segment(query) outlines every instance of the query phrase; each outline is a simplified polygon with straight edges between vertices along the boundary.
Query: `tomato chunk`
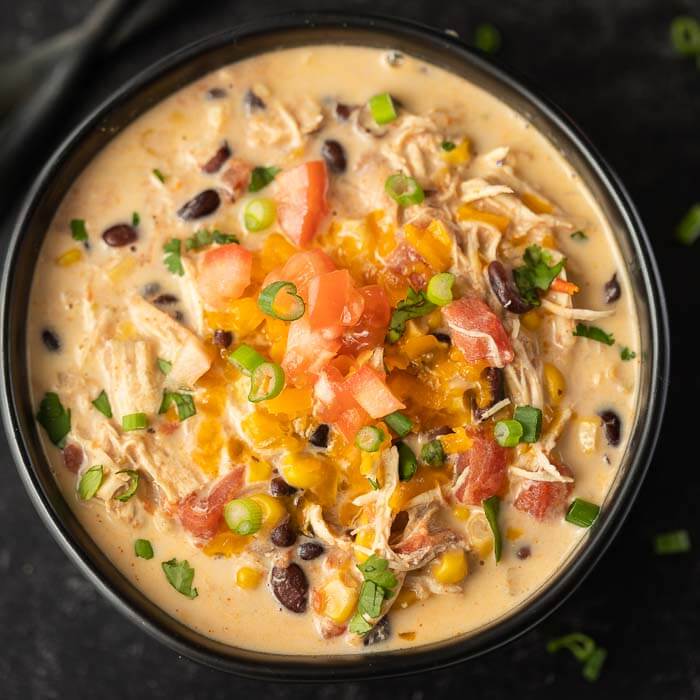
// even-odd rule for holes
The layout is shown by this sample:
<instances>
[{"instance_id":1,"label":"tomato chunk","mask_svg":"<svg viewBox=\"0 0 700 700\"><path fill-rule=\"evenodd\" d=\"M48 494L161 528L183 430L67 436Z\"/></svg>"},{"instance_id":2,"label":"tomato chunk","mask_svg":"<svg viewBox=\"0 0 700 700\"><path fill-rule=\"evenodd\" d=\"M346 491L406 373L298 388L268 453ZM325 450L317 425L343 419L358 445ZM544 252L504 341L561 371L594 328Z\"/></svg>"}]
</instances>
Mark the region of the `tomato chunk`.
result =
<instances>
[{"instance_id":1,"label":"tomato chunk","mask_svg":"<svg viewBox=\"0 0 700 700\"><path fill-rule=\"evenodd\" d=\"M304 386L314 379L320 371L337 353L341 344L337 338L329 338L321 332L311 329L306 315L300 319L290 324L285 355L281 364L288 381L298 386Z\"/></svg>"},{"instance_id":2,"label":"tomato chunk","mask_svg":"<svg viewBox=\"0 0 700 700\"><path fill-rule=\"evenodd\" d=\"M455 498L464 504L480 504L483 500L500 493L506 484L508 451L496 443L492 437L481 433L472 433L473 444L470 449L458 455L455 465L456 480L455 485Z\"/></svg>"},{"instance_id":3,"label":"tomato chunk","mask_svg":"<svg viewBox=\"0 0 700 700\"><path fill-rule=\"evenodd\" d=\"M544 520L563 516L570 496L574 487L573 483L529 481L529 485L518 495L514 502L514 507L538 520ZM571 470L564 465L556 465L562 475L572 476Z\"/></svg>"},{"instance_id":4,"label":"tomato chunk","mask_svg":"<svg viewBox=\"0 0 700 700\"><path fill-rule=\"evenodd\" d=\"M391 308L385 290L378 285L368 285L358 290L364 299L364 310L357 323L342 336L343 349L352 354L356 354L365 349L374 347L383 344L391 314Z\"/></svg>"},{"instance_id":5,"label":"tomato chunk","mask_svg":"<svg viewBox=\"0 0 700 700\"><path fill-rule=\"evenodd\" d=\"M365 298L356 288L349 272L343 269L325 273L314 277L308 285L308 317L311 328L315 330L324 329L337 329L337 335L342 334L343 328L355 325L359 320L363 312L365 304Z\"/></svg>"},{"instance_id":6,"label":"tomato chunk","mask_svg":"<svg viewBox=\"0 0 700 700\"><path fill-rule=\"evenodd\" d=\"M292 255L283 266L270 272L264 280L263 288L274 282L284 280L295 284L299 295L308 301L308 284L315 277L332 271L336 269L334 262L322 249L313 249Z\"/></svg>"},{"instance_id":7,"label":"tomato chunk","mask_svg":"<svg viewBox=\"0 0 700 700\"><path fill-rule=\"evenodd\" d=\"M345 385L359 405L372 418L381 418L395 411L403 409L405 405L398 400L388 387L378 371L367 365L363 365L358 371L347 378Z\"/></svg>"},{"instance_id":8,"label":"tomato chunk","mask_svg":"<svg viewBox=\"0 0 700 700\"><path fill-rule=\"evenodd\" d=\"M178 507L178 514L183 527L196 537L209 539L216 534L221 520L224 505L230 500L236 497L242 488L244 480L244 466L236 466L233 470L220 479L207 496L194 492L181 501Z\"/></svg>"},{"instance_id":9,"label":"tomato chunk","mask_svg":"<svg viewBox=\"0 0 700 700\"><path fill-rule=\"evenodd\" d=\"M293 243L301 247L308 245L315 235L318 227L328 208L326 199L327 185L327 174L325 161L320 160L307 162L281 174L277 178L278 195L277 200L277 214L279 223L283 231Z\"/></svg>"},{"instance_id":10,"label":"tomato chunk","mask_svg":"<svg viewBox=\"0 0 700 700\"><path fill-rule=\"evenodd\" d=\"M222 307L228 302L239 298L250 283L253 259L252 253L238 244L232 243L213 248L204 254L198 280L199 290L206 303L214 307Z\"/></svg>"},{"instance_id":11,"label":"tomato chunk","mask_svg":"<svg viewBox=\"0 0 700 700\"><path fill-rule=\"evenodd\" d=\"M443 308L443 316L449 327L453 342L462 352L469 362L487 361L490 366L503 367L514 359L514 354L510 340L502 323L484 301L472 296L464 296Z\"/></svg>"},{"instance_id":12,"label":"tomato chunk","mask_svg":"<svg viewBox=\"0 0 700 700\"><path fill-rule=\"evenodd\" d=\"M359 429L370 422L370 417L367 413L356 401L345 379L337 368L329 366L320 373L314 388L314 392L318 403L317 414L322 421L332 424L341 432L348 442L352 441Z\"/></svg>"},{"instance_id":13,"label":"tomato chunk","mask_svg":"<svg viewBox=\"0 0 700 700\"><path fill-rule=\"evenodd\" d=\"M354 440L357 433L361 428L370 422L370 417L361 407L356 406L341 413L334 423L335 427L342 433L346 440L350 443Z\"/></svg>"}]
</instances>

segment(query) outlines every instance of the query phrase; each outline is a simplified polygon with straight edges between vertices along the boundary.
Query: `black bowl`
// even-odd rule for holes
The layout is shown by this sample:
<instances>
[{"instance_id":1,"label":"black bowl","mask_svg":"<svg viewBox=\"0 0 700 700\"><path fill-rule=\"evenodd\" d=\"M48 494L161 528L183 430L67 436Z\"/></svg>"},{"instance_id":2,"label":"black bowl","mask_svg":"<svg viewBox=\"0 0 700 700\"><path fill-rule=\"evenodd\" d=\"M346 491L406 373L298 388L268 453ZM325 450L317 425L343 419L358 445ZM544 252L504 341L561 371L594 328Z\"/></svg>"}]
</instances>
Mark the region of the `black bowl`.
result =
<instances>
[{"instance_id":1,"label":"black bowl","mask_svg":"<svg viewBox=\"0 0 700 700\"><path fill-rule=\"evenodd\" d=\"M183 655L214 667L250 677L278 680L332 680L386 677L418 672L454 664L480 655L522 634L561 604L600 558L629 511L651 459L665 403L669 361L669 344L666 309L655 261L640 220L620 182L592 146L559 110L449 34L411 23L375 17L332 14L293 14L253 23L209 37L166 58L115 93L71 134L43 169L26 200L10 243L3 273L1 343L3 378L3 418L18 470L38 512L63 549L114 606L150 634ZM461 75L496 95L531 121L562 152L587 184L614 229L630 276L641 327L642 370L637 415L622 466L595 525L552 578L520 606L499 619L469 634L409 650L334 657L267 654L231 647L208 638L179 623L145 597L115 567L96 546L70 510L52 476L40 444L30 398L25 340L27 302L37 254L54 212L74 180L100 149L138 116L181 87L222 65L266 51L315 43L336 43L389 48L409 53Z\"/></svg>"}]
</instances>

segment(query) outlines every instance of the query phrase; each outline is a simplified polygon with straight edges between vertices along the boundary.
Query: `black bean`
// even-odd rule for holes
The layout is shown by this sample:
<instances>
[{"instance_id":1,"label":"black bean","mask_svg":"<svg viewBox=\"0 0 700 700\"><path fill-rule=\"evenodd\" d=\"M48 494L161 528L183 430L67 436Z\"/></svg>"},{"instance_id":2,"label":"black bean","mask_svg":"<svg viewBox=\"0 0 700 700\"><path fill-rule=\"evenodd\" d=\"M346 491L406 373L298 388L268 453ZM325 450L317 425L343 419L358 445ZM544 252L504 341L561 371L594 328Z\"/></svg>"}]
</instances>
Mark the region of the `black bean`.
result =
<instances>
[{"instance_id":1,"label":"black bean","mask_svg":"<svg viewBox=\"0 0 700 700\"><path fill-rule=\"evenodd\" d=\"M435 332L431 333L439 342L448 344L446 345L451 345L451 338L448 333L440 332Z\"/></svg>"},{"instance_id":2,"label":"black bean","mask_svg":"<svg viewBox=\"0 0 700 700\"><path fill-rule=\"evenodd\" d=\"M306 609L307 605L308 583L307 579L303 571L299 565L293 563L286 567L273 567L271 575L271 586L274 594L281 604L289 610L296 613L303 613Z\"/></svg>"},{"instance_id":3,"label":"black bean","mask_svg":"<svg viewBox=\"0 0 700 700\"><path fill-rule=\"evenodd\" d=\"M621 295L621 288L617 278L617 273L614 273L612 277L604 286L604 294L605 302L609 304L618 301Z\"/></svg>"},{"instance_id":4,"label":"black bean","mask_svg":"<svg viewBox=\"0 0 700 700\"><path fill-rule=\"evenodd\" d=\"M615 411L608 409L598 414L601 419L603 430L607 443L612 446L618 446L621 438L621 421L618 415Z\"/></svg>"},{"instance_id":5,"label":"black bean","mask_svg":"<svg viewBox=\"0 0 700 700\"><path fill-rule=\"evenodd\" d=\"M342 103L336 103L335 108L335 114L336 118L342 121L346 121L350 116L354 108L346 104Z\"/></svg>"},{"instance_id":6,"label":"black bean","mask_svg":"<svg viewBox=\"0 0 700 700\"><path fill-rule=\"evenodd\" d=\"M158 282L150 282L144 286L143 291L143 295L146 297L150 297L155 295L159 292L161 287Z\"/></svg>"},{"instance_id":7,"label":"black bean","mask_svg":"<svg viewBox=\"0 0 700 700\"><path fill-rule=\"evenodd\" d=\"M501 262L494 260L488 265L488 274L491 287L495 295L504 308L512 313L521 314L526 312L533 308L532 305L523 300L512 281L509 273Z\"/></svg>"},{"instance_id":8,"label":"black bean","mask_svg":"<svg viewBox=\"0 0 700 700\"><path fill-rule=\"evenodd\" d=\"M482 373L482 377L488 385L490 400L488 405L479 408L474 402L473 409L474 418L477 422L482 420L483 415L496 404L505 398L504 374L502 369L494 367L488 367Z\"/></svg>"},{"instance_id":9,"label":"black bean","mask_svg":"<svg viewBox=\"0 0 700 700\"><path fill-rule=\"evenodd\" d=\"M391 629L388 616L383 616L377 623L364 637L363 643L365 647L386 641L391 635Z\"/></svg>"},{"instance_id":10,"label":"black bean","mask_svg":"<svg viewBox=\"0 0 700 700\"><path fill-rule=\"evenodd\" d=\"M102 237L106 244L112 247L122 247L134 243L138 238L138 233L131 225L125 224L118 224L109 228L103 232Z\"/></svg>"},{"instance_id":11,"label":"black bean","mask_svg":"<svg viewBox=\"0 0 700 700\"><path fill-rule=\"evenodd\" d=\"M271 495L276 496L289 496L295 493L297 489L286 482L283 478L278 476L271 480L269 490Z\"/></svg>"},{"instance_id":12,"label":"black bean","mask_svg":"<svg viewBox=\"0 0 700 700\"><path fill-rule=\"evenodd\" d=\"M219 87L215 87L207 90L206 97L209 99L222 99L226 97L229 93L224 89Z\"/></svg>"},{"instance_id":13,"label":"black bean","mask_svg":"<svg viewBox=\"0 0 700 700\"><path fill-rule=\"evenodd\" d=\"M216 152L202 167L203 172L210 174L218 172L226 160L227 160L231 157L232 153L228 143L224 142L223 144Z\"/></svg>"},{"instance_id":14,"label":"black bean","mask_svg":"<svg viewBox=\"0 0 700 700\"><path fill-rule=\"evenodd\" d=\"M329 433L330 429L328 424L322 424L324 423L318 425L309 438L310 444L316 447L323 448L327 448L329 439Z\"/></svg>"},{"instance_id":15,"label":"black bean","mask_svg":"<svg viewBox=\"0 0 700 700\"><path fill-rule=\"evenodd\" d=\"M345 152L343 147L337 140L325 140L321 149L321 154L331 172L338 174L343 173L346 169L347 164Z\"/></svg>"},{"instance_id":16,"label":"black bean","mask_svg":"<svg viewBox=\"0 0 700 700\"><path fill-rule=\"evenodd\" d=\"M61 347L61 343L59 338L57 334L53 331L49 329L44 329L41 334L42 340L45 346L49 351L54 352L58 352Z\"/></svg>"},{"instance_id":17,"label":"black bean","mask_svg":"<svg viewBox=\"0 0 700 700\"><path fill-rule=\"evenodd\" d=\"M228 348L232 344L233 340L233 334L229 331L218 329L214 333L213 340L215 345L222 348Z\"/></svg>"},{"instance_id":18,"label":"black bean","mask_svg":"<svg viewBox=\"0 0 700 700\"><path fill-rule=\"evenodd\" d=\"M169 293L165 293L160 295L153 300L153 303L160 306L167 306L175 304L178 302L178 297Z\"/></svg>"},{"instance_id":19,"label":"black bean","mask_svg":"<svg viewBox=\"0 0 700 700\"><path fill-rule=\"evenodd\" d=\"M247 109L251 112L262 110L266 109L266 104L252 89L248 89L244 96L244 103Z\"/></svg>"},{"instance_id":20,"label":"black bean","mask_svg":"<svg viewBox=\"0 0 700 700\"><path fill-rule=\"evenodd\" d=\"M270 539L275 546L282 547L290 547L296 542L297 534L289 516L279 524L273 528L270 534Z\"/></svg>"},{"instance_id":21,"label":"black bean","mask_svg":"<svg viewBox=\"0 0 700 700\"><path fill-rule=\"evenodd\" d=\"M298 554L301 559L307 561L315 559L322 555L324 552L324 548L320 543L313 541L309 542L305 542L300 545L298 549Z\"/></svg>"},{"instance_id":22,"label":"black bean","mask_svg":"<svg viewBox=\"0 0 700 700\"><path fill-rule=\"evenodd\" d=\"M191 220L204 217L212 213L217 210L220 204L220 196L214 189L209 189L201 192L182 206L177 212L179 217L186 220Z\"/></svg>"},{"instance_id":23,"label":"black bean","mask_svg":"<svg viewBox=\"0 0 700 700\"><path fill-rule=\"evenodd\" d=\"M524 560L530 557L531 553L531 549L529 545L524 545L517 550L516 555L518 559Z\"/></svg>"}]
</instances>

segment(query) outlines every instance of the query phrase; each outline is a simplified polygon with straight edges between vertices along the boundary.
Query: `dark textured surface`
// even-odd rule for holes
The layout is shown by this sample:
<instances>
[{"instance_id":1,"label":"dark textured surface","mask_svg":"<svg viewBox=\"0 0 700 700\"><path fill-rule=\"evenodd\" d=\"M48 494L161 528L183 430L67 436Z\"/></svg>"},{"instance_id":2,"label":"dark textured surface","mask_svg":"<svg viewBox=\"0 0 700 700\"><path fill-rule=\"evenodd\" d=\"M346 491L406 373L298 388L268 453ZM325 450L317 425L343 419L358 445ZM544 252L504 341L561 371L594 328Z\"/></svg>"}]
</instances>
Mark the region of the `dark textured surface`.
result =
<instances>
[{"instance_id":1,"label":"dark textured surface","mask_svg":"<svg viewBox=\"0 0 700 700\"><path fill-rule=\"evenodd\" d=\"M677 700L700 697L700 566L697 553L661 559L652 555L649 541L655 532L686 526L700 547L700 518L696 504L698 479L693 426L700 381L696 363L697 329L700 307L697 280L700 244L690 251L672 243L672 227L692 203L700 200L700 69L675 57L667 41L669 19L682 12L700 16L700 3L656 0L520 1L431 2L427 1L343 2L342 9L370 10L422 20L469 36L475 23L487 20L499 25L505 39L501 59L516 68L574 117L618 171L640 209L660 261L670 306L674 352L670 402L660 446L643 491L621 533L585 585L549 621L511 645L467 665L428 675L389 682L318 687L293 687L238 680L177 657L112 611L55 545L30 506L2 441L0 445L0 688L1 698L226 698L250 695L265 698L384 698L388 693L403 698L591 697L673 698ZM283 9L318 7L319 3L256 0L256 4L214 1L187 4L156 31L124 48L108 65L102 65L75 101L76 118L115 86L163 54L220 27ZM79 19L93 1L25 0L20 3L0 2L0 49L22 49ZM565 655L550 657L543 648L548 638L573 629L586 631L609 649L608 663L594 691L582 677L573 661Z\"/></svg>"}]
</instances>

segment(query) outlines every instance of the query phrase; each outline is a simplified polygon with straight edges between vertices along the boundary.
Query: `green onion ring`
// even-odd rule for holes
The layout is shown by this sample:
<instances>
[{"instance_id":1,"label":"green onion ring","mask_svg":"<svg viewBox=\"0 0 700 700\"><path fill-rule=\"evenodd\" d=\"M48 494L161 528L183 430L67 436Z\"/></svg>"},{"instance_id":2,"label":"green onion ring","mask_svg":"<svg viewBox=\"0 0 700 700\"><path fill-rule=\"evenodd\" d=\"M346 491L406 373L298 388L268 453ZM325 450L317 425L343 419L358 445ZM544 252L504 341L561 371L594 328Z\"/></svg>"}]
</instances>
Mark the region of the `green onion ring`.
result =
<instances>
[{"instance_id":1,"label":"green onion ring","mask_svg":"<svg viewBox=\"0 0 700 700\"><path fill-rule=\"evenodd\" d=\"M401 206L405 207L423 202L424 198L424 193L421 187L414 178L401 173L397 173L388 177L385 183L385 190L388 195Z\"/></svg>"},{"instance_id":2,"label":"green onion ring","mask_svg":"<svg viewBox=\"0 0 700 700\"><path fill-rule=\"evenodd\" d=\"M228 361L244 373L250 374L259 366L265 362L265 358L250 345L242 344L228 355Z\"/></svg>"},{"instance_id":3,"label":"green onion ring","mask_svg":"<svg viewBox=\"0 0 700 700\"><path fill-rule=\"evenodd\" d=\"M254 534L261 528L263 514L261 505L251 498L244 497L235 499L225 504L223 511L224 520L231 531L239 535L245 536Z\"/></svg>"},{"instance_id":4,"label":"green onion ring","mask_svg":"<svg viewBox=\"0 0 700 700\"><path fill-rule=\"evenodd\" d=\"M304 314L305 308L305 304L303 300L297 293L296 285L291 282L285 281L279 281L271 284L263 289L258 298L258 306L264 313L276 319L287 321L293 321L299 319ZM277 298L283 291L292 302L292 306L287 312L283 312L275 308L275 302Z\"/></svg>"},{"instance_id":5,"label":"green onion ring","mask_svg":"<svg viewBox=\"0 0 700 700\"><path fill-rule=\"evenodd\" d=\"M356 436L355 441L356 446L361 450L367 452L377 452L385 438L384 432L375 426L365 426L359 430Z\"/></svg>"},{"instance_id":6,"label":"green onion ring","mask_svg":"<svg viewBox=\"0 0 700 700\"><path fill-rule=\"evenodd\" d=\"M279 395L283 389L285 384L285 377L284 372L280 366L271 362L264 362L256 367L251 374L251 385L248 400L255 403L271 399Z\"/></svg>"},{"instance_id":7,"label":"green onion ring","mask_svg":"<svg viewBox=\"0 0 700 700\"><path fill-rule=\"evenodd\" d=\"M434 275L429 282L426 291L426 297L432 303L438 306L444 306L448 304L453 300L452 287L455 281L455 276L449 272L444 272Z\"/></svg>"}]
</instances>

